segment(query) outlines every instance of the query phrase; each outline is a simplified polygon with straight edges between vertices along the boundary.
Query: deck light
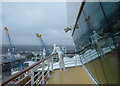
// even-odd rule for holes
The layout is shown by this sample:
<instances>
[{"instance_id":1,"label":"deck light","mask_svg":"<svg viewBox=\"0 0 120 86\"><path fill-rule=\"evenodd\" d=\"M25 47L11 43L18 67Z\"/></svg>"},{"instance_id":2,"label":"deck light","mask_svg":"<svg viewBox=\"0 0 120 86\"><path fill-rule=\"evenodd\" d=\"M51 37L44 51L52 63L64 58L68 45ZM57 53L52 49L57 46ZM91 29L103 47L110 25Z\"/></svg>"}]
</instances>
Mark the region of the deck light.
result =
<instances>
[{"instance_id":1,"label":"deck light","mask_svg":"<svg viewBox=\"0 0 120 86\"><path fill-rule=\"evenodd\" d=\"M4 30L8 31L7 27L4 27Z\"/></svg>"},{"instance_id":2,"label":"deck light","mask_svg":"<svg viewBox=\"0 0 120 86\"><path fill-rule=\"evenodd\" d=\"M37 32L36 35L37 37L41 37L41 34L40 36Z\"/></svg>"},{"instance_id":3,"label":"deck light","mask_svg":"<svg viewBox=\"0 0 120 86\"><path fill-rule=\"evenodd\" d=\"M66 33L71 30L78 29L79 27L77 23L75 26L75 28L70 27L69 29L69 27L65 28L64 29L64 30Z\"/></svg>"},{"instance_id":4,"label":"deck light","mask_svg":"<svg viewBox=\"0 0 120 86\"><path fill-rule=\"evenodd\" d=\"M66 33L70 30L72 30L72 29L68 27L64 29Z\"/></svg>"}]
</instances>

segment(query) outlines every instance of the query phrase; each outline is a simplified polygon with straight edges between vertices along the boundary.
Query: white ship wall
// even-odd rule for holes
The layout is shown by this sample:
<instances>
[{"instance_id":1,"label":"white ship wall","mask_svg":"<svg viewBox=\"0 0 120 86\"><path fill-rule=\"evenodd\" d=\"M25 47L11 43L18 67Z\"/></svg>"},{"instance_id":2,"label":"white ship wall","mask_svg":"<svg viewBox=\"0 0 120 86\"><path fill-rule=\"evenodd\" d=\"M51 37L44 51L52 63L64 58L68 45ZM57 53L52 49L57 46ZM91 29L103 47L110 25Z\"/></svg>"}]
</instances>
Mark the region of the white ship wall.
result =
<instances>
[{"instance_id":1,"label":"white ship wall","mask_svg":"<svg viewBox=\"0 0 120 86\"><path fill-rule=\"evenodd\" d=\"M76 19L77 19L78 14L81 4L81 2L76 2L72 1L74 2L69 2L65 3L67 4L67 17L68 25L74 27Z\"/></svg>"},{"instance_id":2,"label":"white ship wall","mask_svg":"<svg viewBox=\"0 0 120 86\"><path fill-rule=\"evenodd\" d=\"M1 46L2 44L2 3L0 1L0 49L3 47ZM0 52L1 54L1 50Z\"/></svg>"}]
</instances>

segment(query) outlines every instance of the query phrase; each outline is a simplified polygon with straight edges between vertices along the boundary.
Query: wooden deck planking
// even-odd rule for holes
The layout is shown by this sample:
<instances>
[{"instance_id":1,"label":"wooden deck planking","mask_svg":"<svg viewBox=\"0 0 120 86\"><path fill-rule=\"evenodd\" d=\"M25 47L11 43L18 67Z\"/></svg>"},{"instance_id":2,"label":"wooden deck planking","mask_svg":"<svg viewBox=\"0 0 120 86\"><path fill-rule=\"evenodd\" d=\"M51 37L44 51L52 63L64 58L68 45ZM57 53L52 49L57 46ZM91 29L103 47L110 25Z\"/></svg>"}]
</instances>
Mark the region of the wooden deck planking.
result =
<instances>
[{"instance_id":1,"label":"wooden deck planking","mask_svg":"<svg viewBox=\"0 0 120 86\"><path fill-rule=\"evenodd\" d=\"M94 84L94 82L93 81L84 69L83 67L74 67L72 68L67 68L65 72L64 71L56 70L55 71L52 75L50 79L48 80L47 84Z\"/></svg>"}]
</instances>

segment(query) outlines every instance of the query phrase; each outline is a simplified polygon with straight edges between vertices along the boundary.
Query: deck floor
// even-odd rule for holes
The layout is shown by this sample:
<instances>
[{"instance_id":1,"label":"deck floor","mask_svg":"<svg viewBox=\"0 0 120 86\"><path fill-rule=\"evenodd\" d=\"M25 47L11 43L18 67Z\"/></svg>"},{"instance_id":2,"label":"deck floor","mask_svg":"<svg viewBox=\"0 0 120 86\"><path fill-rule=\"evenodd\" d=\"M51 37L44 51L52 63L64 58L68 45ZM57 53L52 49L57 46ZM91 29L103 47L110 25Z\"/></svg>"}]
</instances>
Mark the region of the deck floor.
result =
<instances>
[{"instance_id":1,"label":"deck floor","mask_svg":"<svg viewBox=\"0 0 120 86\"><path fill-rule=\"evenodd\" d=\"M71 68L67 68L65 72L63 71L57 70L56 69L54 73L52 73L51 77L47 82L47 84L94 84L93 80L92 80L84 69L83 67L75 67Z\"/></svg>"}]
</instances>

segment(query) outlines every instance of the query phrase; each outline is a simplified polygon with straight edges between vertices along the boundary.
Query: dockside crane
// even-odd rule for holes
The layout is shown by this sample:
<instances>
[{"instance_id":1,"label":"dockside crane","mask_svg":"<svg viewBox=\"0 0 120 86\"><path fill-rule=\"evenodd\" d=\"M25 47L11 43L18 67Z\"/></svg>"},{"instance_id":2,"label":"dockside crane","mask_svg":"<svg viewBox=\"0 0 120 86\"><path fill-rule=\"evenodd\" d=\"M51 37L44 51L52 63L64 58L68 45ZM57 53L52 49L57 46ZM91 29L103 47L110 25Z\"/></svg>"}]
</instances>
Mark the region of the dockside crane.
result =
<instances>
[{"instance_id":1,"label":"dockside crane","mask_svg":"<svg viewBox=\"0 0 120 86\"><path fill-rule=\"evenodd\" d=\"M8 41L7 39L9 47L9 51L11 59L11 68L14 70L12 71L17 71L17 64L16 59L14 54L15 54L14 46L12 44L11 40L8 29L7 27L4 27L5 32L6 32L7 37Z\"/></svg>"},{"instance_id":2,"label":"dockside crane","mask_svg":"<svg viewBox=\"0 0 120 86\"><path fill-rule=\"evenodd\" d=\"M45 56L48 56L49 54L48 50L41 36L41 34L40 36L37 32L36 35L38 38L40 42L43 52L44 54L45 52Z\"/></svg>"}]
</instances>

